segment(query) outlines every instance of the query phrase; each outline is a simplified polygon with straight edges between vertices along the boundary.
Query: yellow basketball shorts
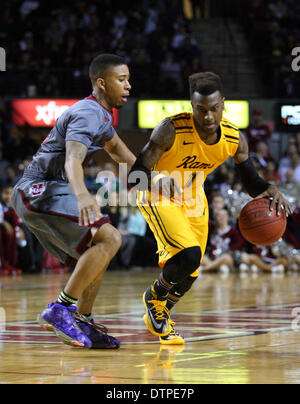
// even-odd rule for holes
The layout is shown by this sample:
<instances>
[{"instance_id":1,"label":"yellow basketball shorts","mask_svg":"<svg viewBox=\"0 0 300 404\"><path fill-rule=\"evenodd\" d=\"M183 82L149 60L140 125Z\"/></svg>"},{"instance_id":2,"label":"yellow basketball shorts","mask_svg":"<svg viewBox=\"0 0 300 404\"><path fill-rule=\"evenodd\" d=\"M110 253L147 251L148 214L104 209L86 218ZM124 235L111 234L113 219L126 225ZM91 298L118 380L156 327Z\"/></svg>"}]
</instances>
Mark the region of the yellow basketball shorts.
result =
<instances>
[{"instance_id":1,"label":"yellow basketball shorts","mask_svg":"<svg viewBox=\"0 0 300 404\"><path fill-rule=\"evenodd\" d=\"M159 259L159 265L162 269L167 261L184 249L196 246L200 246L203 258L206 249L208 234L208 220L209 214L207 204L202 215L195 217L188 217L184 206L180 206L172 204L169 206L160 206L159 204L143 203L137 198L137 204L154 235L157 243ZM190 276L198 276L200 270L198 270Z\"/></svg>"}]
</instances>

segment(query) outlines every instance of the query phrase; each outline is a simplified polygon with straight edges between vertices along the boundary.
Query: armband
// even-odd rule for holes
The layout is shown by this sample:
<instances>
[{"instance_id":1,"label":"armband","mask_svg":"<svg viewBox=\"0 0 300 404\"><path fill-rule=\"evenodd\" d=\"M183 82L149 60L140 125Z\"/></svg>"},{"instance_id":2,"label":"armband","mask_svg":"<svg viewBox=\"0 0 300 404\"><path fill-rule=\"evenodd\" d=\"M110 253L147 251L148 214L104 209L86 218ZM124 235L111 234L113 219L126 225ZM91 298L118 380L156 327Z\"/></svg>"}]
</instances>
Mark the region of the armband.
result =
<instances>
[{"instance_id":1,"label":"armband","mask_svg":"<svg viewBox=\"0 0 300 404\"><path fill-rule=\"evenodd\" d=\"M270 184L265 181L264 179L259 176L250 158L247 159L247 160L239 164L236 164L236 167L241 179L242 184L248 193L251 197L255 197L266 191Z\"/></svg>"},{"instance_id":2,"label":"armband","mask_svg":"<svg viewBox=\"0 0 300 404\"><path fill-rule=\"evenodd\" d=\"M137 186L137 187L140 191L144 191L149 189L149 184L151 177L151 170L150 170L142 164L140 157L138 157L131 169L128 175L128 184L130 188ZM141 175L141 173L145 173L147 175L146 176Z\"/></svg>"}]
</instances>

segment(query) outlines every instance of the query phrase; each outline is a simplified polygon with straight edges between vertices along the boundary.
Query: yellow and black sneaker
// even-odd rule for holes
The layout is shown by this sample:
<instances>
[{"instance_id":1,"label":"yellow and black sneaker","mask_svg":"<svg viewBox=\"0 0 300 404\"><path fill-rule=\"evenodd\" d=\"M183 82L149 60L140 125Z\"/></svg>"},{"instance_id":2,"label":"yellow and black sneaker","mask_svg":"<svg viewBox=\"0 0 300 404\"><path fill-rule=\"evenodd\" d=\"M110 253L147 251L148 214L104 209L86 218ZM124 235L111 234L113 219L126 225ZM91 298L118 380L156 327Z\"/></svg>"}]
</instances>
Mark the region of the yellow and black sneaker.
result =
<instances>
[{"instance_id":1,"label":"yellow and black sneaker","mask_svg":"<svg viewBox=\"0 0 300 404\"><path fill-rule=\"evenodd\" d=\"M149 286L143 296L143 301L146 309L146 313L143 318L146 326L151 333L161 337L169 334L171 330L170 321L170 315L169 311L166 306L167 300L159 300L151 285Z\"/></svg>"},{"instance_id":2,"label":"yellow and black sneaker","mask_svg":"<svg viewBox=\"0 0 300 404\"><path fill-rule=\"evenodd\" d=\"M184 339L174 328L175 322L170 319L169 322L171 329L170 333L165 336L160 336L160 340L161 344L166 345L183 345L184 343Z\"/></svg>"}]
</instances>

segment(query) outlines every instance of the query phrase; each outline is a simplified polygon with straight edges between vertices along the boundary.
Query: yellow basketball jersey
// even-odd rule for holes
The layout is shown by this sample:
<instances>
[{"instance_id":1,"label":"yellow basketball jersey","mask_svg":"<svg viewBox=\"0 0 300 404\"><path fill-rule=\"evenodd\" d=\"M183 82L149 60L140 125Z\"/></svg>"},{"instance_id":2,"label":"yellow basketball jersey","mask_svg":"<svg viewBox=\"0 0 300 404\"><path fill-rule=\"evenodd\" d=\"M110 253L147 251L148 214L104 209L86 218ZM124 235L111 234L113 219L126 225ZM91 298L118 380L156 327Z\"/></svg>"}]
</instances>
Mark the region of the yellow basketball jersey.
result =
<instances>
[{"instance_id":1,"label":"yellow basketball jersey","mask_svg":"<svg viewBox=\"0 0 300 404\"><path fill-rule=\"evenodd\" d=\"M173 171L179 171L183 174L188 171L195 173L200 171L203 172L204 179L219 166L229 158L235 155L239 144L239 128L223 117L220 124L221 134L220 138L216 144L208 145L202 141L195 127L194 121L192 113L182 113L177 115L170 117L175 128L176 132L175 140L171 148L164 153L153 169L160 172L167 171L170 173Z\"/></svg>"},{"instance_id":2,"label":"yellow basketball jersey","mask_svg":"<svg viewBox=\"0 0 300 404\"><path fill-rule=\"evenodd\" d=\"M183 249L199 245L204 256L208 233L208 218L209 214L207 200L204 192L203 185L207 176L230 157L235 155L239 144L239 129L224 117L220 124L220 137L215 145L207 145L202 141L195 127L192 113L181 113L170 118L174 125L176 132L175 140L171 148L165 152L155 166L153 170L174 178L183 190L182 197L171 199L159 194L159 191L152 188L151 191L140 191L137 195L137 204L150 227L157 241L160 267L164 266L167 261ZM198 276L198 271L190 276Z\"/></svg>"},{"instance_id":3,"label":"yellow basketball jersey","mask_svg":"<svg viewBox=\"0 0 300 404\"><path fill-rule=\"evenodd\" d=\"M174 142L171 148L164 153L153 169L176 179L183 191L183 202L186 207L190 207L194 204L196 200L201 200L201 207L197 207L197 217L207 205L206 197L203 190L203 185L207 175L211 173L231 156L234 156L237 150L239 142L239 128L224 118L223 118L220 124L220 137L216 144L208 145L201 139L195 127L194 121L192 113L182 113L171 117L176 133Z\"/></svg>"}]
</instances>

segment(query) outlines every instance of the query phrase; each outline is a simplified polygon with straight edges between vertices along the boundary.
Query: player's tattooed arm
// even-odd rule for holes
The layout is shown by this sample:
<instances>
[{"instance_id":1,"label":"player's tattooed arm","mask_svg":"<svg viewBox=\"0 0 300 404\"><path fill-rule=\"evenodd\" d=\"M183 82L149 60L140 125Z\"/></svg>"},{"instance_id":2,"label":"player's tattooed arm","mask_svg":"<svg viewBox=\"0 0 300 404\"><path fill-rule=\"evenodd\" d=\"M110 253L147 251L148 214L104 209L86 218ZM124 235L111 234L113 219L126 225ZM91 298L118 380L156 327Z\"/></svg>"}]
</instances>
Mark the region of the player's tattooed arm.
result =
<instances>
[{"instance_id":1,"label":"player's tattooed arm","mask_svg":"<svg viewBox=\"0 0 300 404\"><path fill-rule=\"evenodd\" d=\"M153 184L157 187L161 193L168 197L174 197L176 192L181 195L182 191L175 179L155 172L153 170L155 166L166 151L170 150L174 143L175 139L175 129L172 121L167 117L156 126L152 133L149 141L139 155L133 167L132 171L142 171L147 174L148 178L147 184L142 181L138 185L141 190L149 189L153 190Z\"/></svg>"},{"instance_id":2,"label":"player's tattooed arm","mask_svg":"<svg viewBox=\"0 0 300 404\"><path fill-rule=\"evenodd\" d=\"M87 226L92 224L101 218L100 209L95 200L89 193L84 182L84 173L82 165L83 162L86 157L88 149L84 144L74 141L66 141L66 154L65 169L71 187L78 200L79 224Z\"/></svg>"},{"instance_id":3,"label":"player's tattooed arm","mask_svg":"<svg viewBox=\"0 0 300 404\"><path fill-rule=\"evenodd\" d=\"M130 170L134 163L136 159L134 155L120 138L116 132L114 132L114 135L110 141L106 142L104 149L110 156L112 159L118 163L125 163L127 164L127 168Z\"/></svg>"},{"instance_id":4,"label":"player's tattooed arm","mask_svg":"<svg viewBox=\"0 0 300 404\"><path fill-rule=\"evenodd\" d=\"M174 142L175 138L175 130L174 126L172 122L168 117L158 124L155 128L152 133L149 141L146 145L141 152L139 157L142 164L150 170L154 167L164 153L171 148Z\"/></svg>"},{"instance_id":5,"label":"player's tattooed arm","mask_svg":"<svg viewBox=\"0 0 300 404\"><path fill-rule=\"evenodd\" d=\"M67 162L71 159L76 159L80 160L81 164L83 162L87 154L88 149L87 148L84 144L76 141L67 141L66 144L66 162Z\"/></svg>"},{"instance_id":6,"label":"player's tattooed arm","mask_svg":"<svg viewBox=\"0 0 300 404\"><path fill-rule=\"evenodd\" d=\"M247 141L244 135L240 132L239 139L239 143L237 151L234 157L235 164L239 164L245 161L249 158L249 149Z\"/></svg>"}]
</instances>

